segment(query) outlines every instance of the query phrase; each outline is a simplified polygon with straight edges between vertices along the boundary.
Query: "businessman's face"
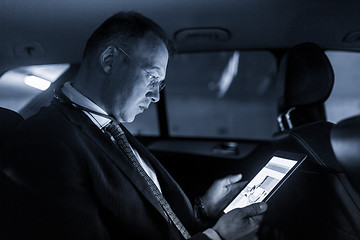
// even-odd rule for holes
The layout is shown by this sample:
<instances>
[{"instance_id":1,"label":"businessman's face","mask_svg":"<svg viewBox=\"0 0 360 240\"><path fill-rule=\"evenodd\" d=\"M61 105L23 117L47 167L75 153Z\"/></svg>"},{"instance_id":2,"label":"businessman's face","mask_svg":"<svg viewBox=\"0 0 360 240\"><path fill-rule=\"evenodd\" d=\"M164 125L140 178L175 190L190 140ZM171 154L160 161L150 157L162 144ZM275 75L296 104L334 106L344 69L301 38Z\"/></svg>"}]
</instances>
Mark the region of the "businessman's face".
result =
<instances>
[{"instance_id":1,"label":"businessman's face","mask_svg":"<svg viewBox=\"0 0 360 240\"><path fill-rule=\"evenodd\" d=\"M165 44L151 33L147 33L144 37L135 43L134 50L130 53L126 53L120 48L116 48L117 54L114 59L113 70L111 73L109 86L107 90L107 95L112 103L108 112L114 116L119 122L132 122L137 114L141 113L148 108L151 103L159 101L160 97L159 90L159 86L165 78L168 59L168 52Z\"/></svg>"}]
</instances>

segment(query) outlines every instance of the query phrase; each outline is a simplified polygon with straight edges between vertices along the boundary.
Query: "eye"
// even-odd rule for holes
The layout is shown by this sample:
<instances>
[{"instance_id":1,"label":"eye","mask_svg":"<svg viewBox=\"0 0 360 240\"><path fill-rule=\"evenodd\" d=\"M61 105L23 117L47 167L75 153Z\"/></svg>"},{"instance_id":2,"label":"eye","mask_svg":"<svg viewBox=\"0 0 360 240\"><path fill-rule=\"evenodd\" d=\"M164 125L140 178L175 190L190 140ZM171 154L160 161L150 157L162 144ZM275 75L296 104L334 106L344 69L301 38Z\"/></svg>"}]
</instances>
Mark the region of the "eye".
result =
<instances>
[{"instance_id":1,"label":"eye","mask_svg":"<svg viewBox=\"0 0 360 240\"><path fill-rule=\"evenodd\" d=\"M159 87L159 91L163 90L165 86L165 80L159 81L159 77L157 77L149 83L149 87L153 88L158 87Z\"/></svg>"},{"instance_id":2,"label":"eye","mask_svg":"<svg viewBox=\"0 0 360 240\"><path fill-rule=\"evenodd\" d=\"M150 75L150 80L152 81L156 81L154 82L159 81L160 77L154 76L155 75Z\"/></svg>"},{"instance_id":3,"label":"eye","mask_svg":"<svg viewBox=\"0 0 360 240\"><path fill-rule=\"evenodd\" d=\"M158 82L160 81L160 77L158 76L153 75L149 73L148 74L150 81L150 83L148 83L155 86L157 83Z\"/></svg>"},{"instance_id":4,"label":"eye","mask_svg":"<svg viewBox=\"0 0 360 240\"><path fill-rule=\"evenodd\" d=\"M159 85L159 81L157 80L158 78L154 76L151 76L150 78L151 80L149 84L149 86L153 88L158 86Z\"/></svg>"}]
</instances>

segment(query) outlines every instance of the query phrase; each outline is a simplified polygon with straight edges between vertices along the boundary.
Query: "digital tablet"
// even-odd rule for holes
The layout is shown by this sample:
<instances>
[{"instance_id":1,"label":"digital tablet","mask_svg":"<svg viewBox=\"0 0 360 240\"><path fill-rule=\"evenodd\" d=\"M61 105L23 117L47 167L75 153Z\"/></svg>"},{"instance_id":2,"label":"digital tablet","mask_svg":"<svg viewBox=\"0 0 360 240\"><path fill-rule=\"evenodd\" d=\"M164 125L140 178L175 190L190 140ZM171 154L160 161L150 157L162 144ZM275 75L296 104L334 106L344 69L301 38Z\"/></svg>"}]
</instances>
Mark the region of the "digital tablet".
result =
<instances>
[{"instance_id":1,"label":"digital tablet","mask_svg":"<svg viewBox=\"0 0 360 240\"><path fill-rule=\"evenodd\" d=\"M256 202L266 202L276 191L288 178L298 167L306 158L305 154L286 152L280 151L276 151L268 162L256 175L235 198L224 210L224 214L228 212L235 208L241 208Z\"/></svg>"}]
</instances>

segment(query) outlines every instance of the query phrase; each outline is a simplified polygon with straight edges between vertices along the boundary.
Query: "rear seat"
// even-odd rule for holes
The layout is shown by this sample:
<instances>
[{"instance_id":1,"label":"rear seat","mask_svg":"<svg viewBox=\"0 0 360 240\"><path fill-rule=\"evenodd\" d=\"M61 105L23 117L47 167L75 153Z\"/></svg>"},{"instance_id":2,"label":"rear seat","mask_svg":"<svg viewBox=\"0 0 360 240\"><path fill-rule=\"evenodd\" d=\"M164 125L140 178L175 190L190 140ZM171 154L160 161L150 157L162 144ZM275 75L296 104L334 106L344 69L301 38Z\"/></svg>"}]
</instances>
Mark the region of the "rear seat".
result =
<instances>
[{"instance_id":1,"label":"rear seat","mask_svg":"<svg viewBox=\"0 0 360 240\"><path fill-rule=\"evenodd\" d=\"M351 193L347 192L348 188L342 183L347 179L347 174L335 155L332 148L332 130L338 127L327 121L323 104L331 93L334 82L334 77L332 67L324 52L313 43L304 43L296 46L288 51L282 59L279 72L279 79L285 83L284 94L279 102L279 132L275 134L270 147L266 145L266 149L258 149L257 152L266 151L268 160L272 152L279 150L292 152L305 153L308 157L295 173L278 191L269 201L269 209L266 215L260 239L282 239L301 240L305 239L342 240L351 240L360 239L358 229L353 220L357 217L359 222L360 217L348 215L351 211L343 199L351 198Z\"/></svg>"}]
</instances>

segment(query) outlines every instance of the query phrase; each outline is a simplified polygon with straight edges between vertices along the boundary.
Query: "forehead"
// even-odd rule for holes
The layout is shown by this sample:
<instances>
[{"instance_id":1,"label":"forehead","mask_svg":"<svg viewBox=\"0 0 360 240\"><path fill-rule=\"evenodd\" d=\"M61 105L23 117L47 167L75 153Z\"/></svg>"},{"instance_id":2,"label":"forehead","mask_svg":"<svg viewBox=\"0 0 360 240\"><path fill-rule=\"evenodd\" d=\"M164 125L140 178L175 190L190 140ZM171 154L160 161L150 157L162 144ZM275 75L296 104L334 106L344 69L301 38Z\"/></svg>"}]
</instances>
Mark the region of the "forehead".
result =
<instances>
[{"instance_id":1,"label":"forehead","mask_svg":"<svg viewBox=\"0 0 360 240\"><path fill-rule=\"evenodd\" d=\"M133 46L132 56L141 62L144 67L152 67L166 69L167 64L168 60L168 51L164 43L157 37L151 33L146 33L144 37L135 42Z\"/></svg>"}]
</instances>

